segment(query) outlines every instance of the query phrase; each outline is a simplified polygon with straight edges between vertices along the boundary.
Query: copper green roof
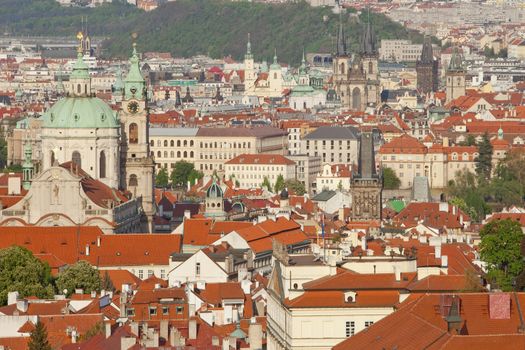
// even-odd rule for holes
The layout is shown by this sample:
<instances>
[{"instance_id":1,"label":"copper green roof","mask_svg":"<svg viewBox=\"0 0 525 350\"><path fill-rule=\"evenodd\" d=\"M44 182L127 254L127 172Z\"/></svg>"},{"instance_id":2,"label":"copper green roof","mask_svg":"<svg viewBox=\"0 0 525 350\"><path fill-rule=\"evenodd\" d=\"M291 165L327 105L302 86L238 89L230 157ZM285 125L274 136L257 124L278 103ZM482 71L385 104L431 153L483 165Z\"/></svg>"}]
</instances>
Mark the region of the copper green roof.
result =
<instances>
[{"instance_id":1,"label":"copper green roof","mask_svg":"<svg viewBox=\"0 0 525 350\"><path fill-rule=\"evenodd\" d=\"M76 60L74 67L73 65L73 70L70 76L70 79L90 79L89 73L89 69L88 65L84 62L81 51L77 55L77 62Z\"/></svg>"},{"instance_id":2,"label":"copper green roof","mask_svg":"<svg viewBox=\"0 0 525 350\"><path fill-rule=\"evenodd\" d=\"M118 118L117 113L110 108L105 102L98 98L94 97L67 97L60 100L49 109L43 116L43 128L116 128L121 127Z\"/></svg>"}]
</instances>

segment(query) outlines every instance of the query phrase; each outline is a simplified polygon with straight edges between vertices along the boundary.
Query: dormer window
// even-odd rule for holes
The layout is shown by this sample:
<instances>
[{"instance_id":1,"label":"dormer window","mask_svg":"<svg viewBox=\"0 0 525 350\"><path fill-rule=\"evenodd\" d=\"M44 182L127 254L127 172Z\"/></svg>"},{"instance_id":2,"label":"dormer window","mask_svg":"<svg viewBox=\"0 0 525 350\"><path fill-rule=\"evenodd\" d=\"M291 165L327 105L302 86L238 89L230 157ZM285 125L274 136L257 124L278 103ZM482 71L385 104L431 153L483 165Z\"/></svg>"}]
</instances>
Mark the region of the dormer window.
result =
<instances>
[{"instance_id":1,"label":"dormer window","mask_svg":"<svg viewBox=\"0 0 525 350\"><path fill-rule=\"evenodd\" d=\"M355 303L356 301L357 293L352 291L347 291L349 292L345 292L344 297L346 303Z\"/></svg>"}]
</instances>

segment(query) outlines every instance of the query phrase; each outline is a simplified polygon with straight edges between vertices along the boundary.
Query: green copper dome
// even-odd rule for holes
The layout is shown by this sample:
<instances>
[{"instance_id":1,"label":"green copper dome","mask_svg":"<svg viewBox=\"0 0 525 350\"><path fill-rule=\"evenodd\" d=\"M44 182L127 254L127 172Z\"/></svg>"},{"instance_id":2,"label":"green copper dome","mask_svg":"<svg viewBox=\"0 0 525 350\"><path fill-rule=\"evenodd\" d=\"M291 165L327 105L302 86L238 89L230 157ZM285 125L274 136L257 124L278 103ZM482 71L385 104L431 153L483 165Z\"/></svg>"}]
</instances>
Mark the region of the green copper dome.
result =
<instances>
[{"instance_id":1,"label":"green copper dome","mask_svg":"<svg viewBox=\"0 0 525 350\"><path fill-rule=\"evenodd\" d=\"M49 109L43 116L43 128L116 128L120 127L117 115L103 100L95 97L67 97L60 100Z\"/></svg>"},{"instance_id":2,"label":"green copper dome","mask_svg":"<svg viewBox=\"0 0 525 350\"><path fill-rule=\"evenodd\" d=\"M73 70L70 76L70 79L90 79L89 70L89 69L88 65L84 62L83 57L81 52L80 51L77 55L77 62L76 60L74 67L73 65Z\"/></svg>"}]
</instances>

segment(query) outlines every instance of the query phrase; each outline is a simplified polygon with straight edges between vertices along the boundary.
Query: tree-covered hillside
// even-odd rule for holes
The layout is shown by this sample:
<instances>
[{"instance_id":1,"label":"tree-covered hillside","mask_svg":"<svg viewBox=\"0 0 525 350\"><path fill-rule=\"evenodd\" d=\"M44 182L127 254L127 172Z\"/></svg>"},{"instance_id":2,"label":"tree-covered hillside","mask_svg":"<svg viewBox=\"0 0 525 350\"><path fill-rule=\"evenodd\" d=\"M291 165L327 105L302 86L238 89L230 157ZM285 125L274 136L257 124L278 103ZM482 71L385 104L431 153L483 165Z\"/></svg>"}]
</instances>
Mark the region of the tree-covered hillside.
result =
<instances>
[{"instance_id":1,"label":"tree-covered hillside","mask_svg":"<svg viewBox=\"0 0 525 350\"><path fill-rule=\"evenodd\" d=\"M245 52L247 33L251 33L253 51L257 60L271 60L275 47L281 62L298 64L303 48L308 52L319 51L330 52L333 48L339 17L328 8L312 8L304 2L273 5L247 2L234 2L226 0L182 0L166 3L148 14L122 2L116 2L93 9L65 8L58 6L54 0L1 0L0 5L0 20L10 32L22 35L73 35L80 28L81 16L88 16L90 33L109 37L104 46L104 55L109 56L128 56L131 41L130 32L137 32L139 49L143 51L159 51L170 52L177 56L190 56L198 54L206 54L216 58L231 55L236 58L241 58ZM418 42L422 42L422 36L391 21L383 15L371 14L370 18L379 39L386 38L408 38ZM366 14L357 17L353 12L343 16L350 48L356 50Z\"/></svg>"}]
</instances>

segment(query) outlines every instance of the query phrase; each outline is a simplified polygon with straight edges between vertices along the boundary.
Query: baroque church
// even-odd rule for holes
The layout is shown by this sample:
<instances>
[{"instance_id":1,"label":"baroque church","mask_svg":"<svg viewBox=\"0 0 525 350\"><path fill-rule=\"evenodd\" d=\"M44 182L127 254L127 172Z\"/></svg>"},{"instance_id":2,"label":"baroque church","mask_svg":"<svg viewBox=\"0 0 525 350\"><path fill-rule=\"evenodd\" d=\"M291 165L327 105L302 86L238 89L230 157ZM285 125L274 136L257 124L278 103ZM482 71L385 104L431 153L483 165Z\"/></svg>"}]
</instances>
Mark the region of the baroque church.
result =
<instances>
[{"instance_id":1,"label":"baroque church","mask_svg":"<svg viewBox=\"0 0 525 350\"><path fill-rule=\"evenodd\" d=\"M29 161L23 173L24 197L8 208L2 206L0 213L0 225L72 226L77 225L98 225L106 233L151 232L153 215L155 211L154 197L154 161L150 155L148 135L148 120L146 83L140 71L138 54L134 43L128 73L119 92L122 96L121 111L117 112L91 92L91 79L88 66L83 59L84 44L83 36L80 32L77 37L79 41L77 60L70 75L69 82L65 84L66 95L52 106L42 117L42 155L40 172L34 175ZM31 148L26 150L26 157L31 160Z\"/></svg>"},{"instance_id":2,"label":"baroque church","mask_svg":"<svg viewBox=\"0 0 525 350\"><path fill-rule=\"evenodd\" d=\"M365 25L361 36L359 52L355 53L352 57L347 50L347 47L343 23L340 14L340 21L337 36L336 48L333 60L333 82L335 90L340 99L343 108L359 111L363 111L368 107L376 107L380 102L380 86L378 65L379 55L375 33L369 21Z\"/></svg>"}]
</instances>

